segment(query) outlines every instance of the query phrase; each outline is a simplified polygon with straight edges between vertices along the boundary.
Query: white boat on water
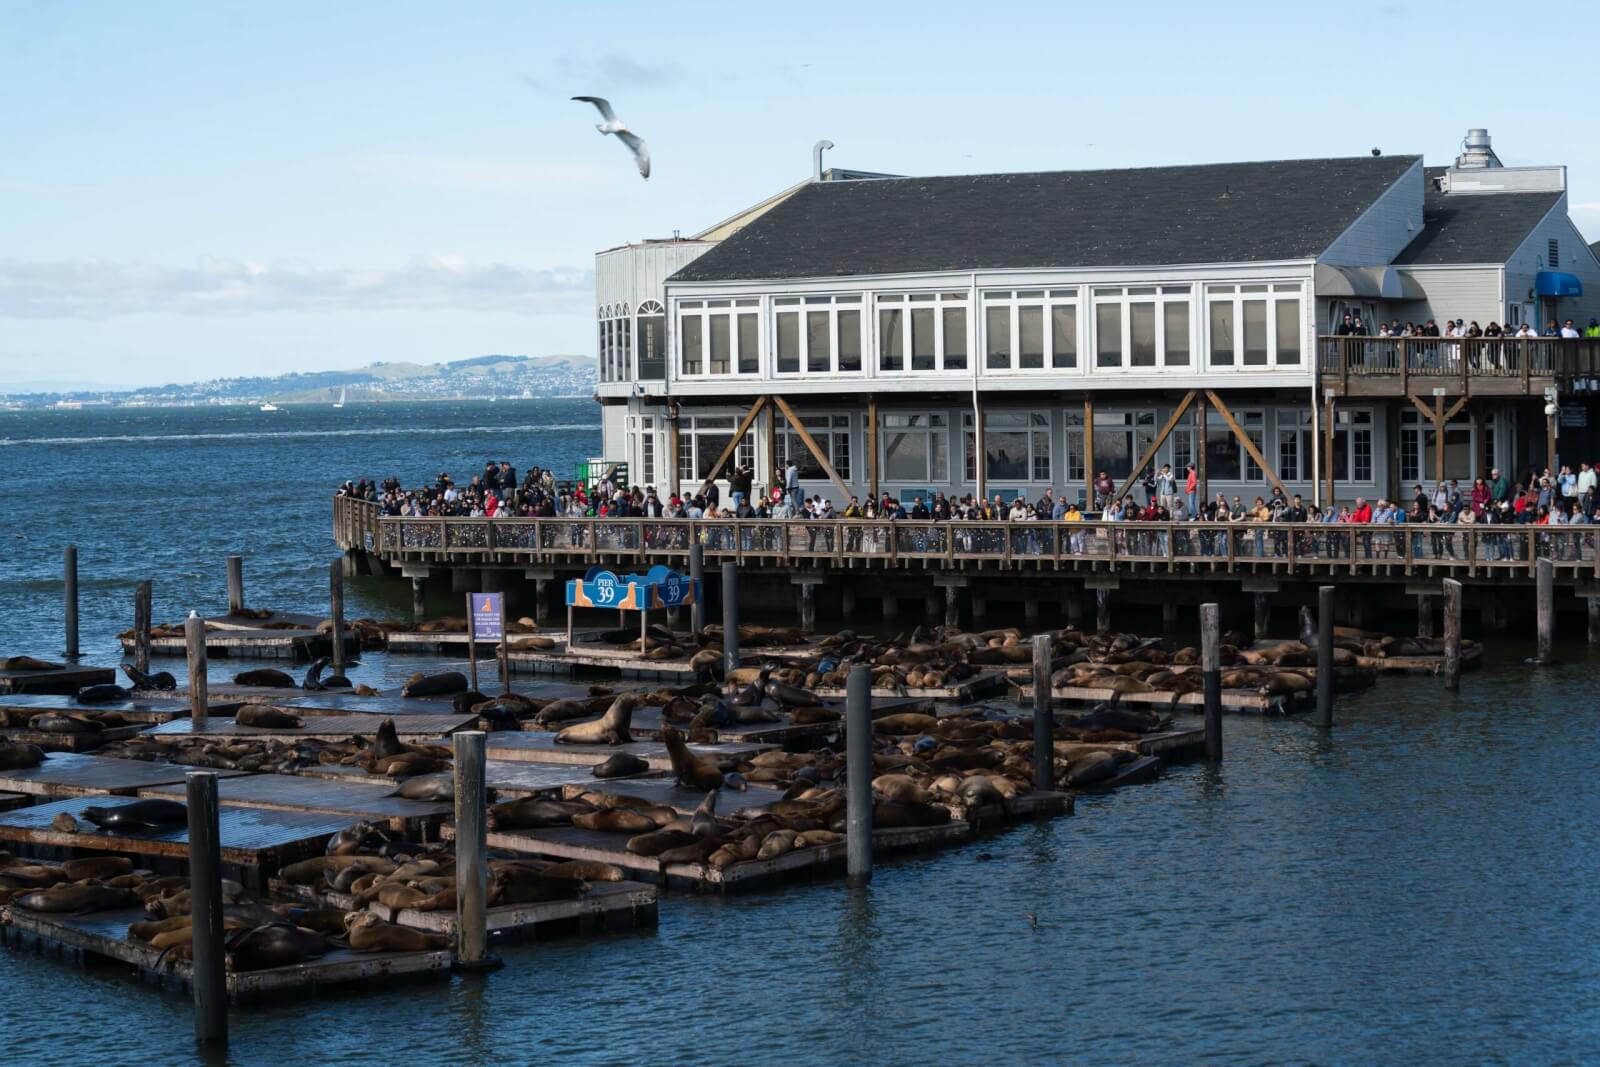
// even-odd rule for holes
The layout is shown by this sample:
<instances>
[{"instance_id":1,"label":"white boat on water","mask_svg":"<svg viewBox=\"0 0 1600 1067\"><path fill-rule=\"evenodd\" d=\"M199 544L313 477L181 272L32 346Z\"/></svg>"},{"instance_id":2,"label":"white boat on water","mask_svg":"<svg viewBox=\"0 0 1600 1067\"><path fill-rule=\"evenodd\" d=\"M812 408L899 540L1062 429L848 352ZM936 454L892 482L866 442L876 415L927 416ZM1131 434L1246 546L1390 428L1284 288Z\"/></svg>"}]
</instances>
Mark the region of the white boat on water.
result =
<instances>
[{"instance_id":1,"label":"white boat on water","mask_svg":"<svg viewBox=\"0 0 1600 1067\"><path fill-rule=\"evenodd\" d=\"M346 396L346 391L345 387L341 387L338 401L331 405L336 409L340 409L345 406Z\"/></svg>"},{"instance_id":2,"label":"white boat on water","mask_svg":"<svg viewBox=\"0 0 1600 1067\"><path fill-rule=\"evenodd\" d=\"M259 406L259 410L263 412L275 412L281 410L269 401L263 403Z\"/></svg>"}]
</instances>

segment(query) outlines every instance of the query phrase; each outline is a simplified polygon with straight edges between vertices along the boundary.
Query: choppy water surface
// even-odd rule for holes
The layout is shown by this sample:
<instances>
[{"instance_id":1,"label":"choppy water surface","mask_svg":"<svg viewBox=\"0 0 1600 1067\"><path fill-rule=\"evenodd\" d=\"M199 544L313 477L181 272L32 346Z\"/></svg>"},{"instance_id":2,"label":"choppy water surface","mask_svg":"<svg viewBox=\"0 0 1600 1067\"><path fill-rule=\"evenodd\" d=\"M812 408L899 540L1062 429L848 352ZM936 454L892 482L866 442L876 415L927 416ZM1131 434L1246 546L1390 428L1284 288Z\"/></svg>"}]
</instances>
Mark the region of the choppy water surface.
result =
<instances>
[{"instance_id":1,"label":"choppy water surface","mask_svg":"<svg viewBox=\"0 0 1600 1067\"><path fill-rule=\"evenodd\" d=\"M1582 1062L1593 1058L1600 1026L1595 697L1596 660L1574 645L1568 665L1536 673L1513 665L1521 649L1506 648L1452 700L1433 678L1391 680L1342 703L1332 737L1303 722L1228 718L1226 763L1173 768L1158 783L1080 801L1076 817L1014 828L954 851L883 863L866 891L822 881L729 900L669 894L653 931L507 947L500 974L234 1012L230 1061L244 1064L403 1058L408 1063L576 1061L600 1063L1215 1062ZM0 413L0 483L9 505L0 583L0 650L53 654L60 649L58 552L68 538L80 544L86 651L109 662L138 578L154 577L158 619L224 600L223 556L244 552L250 603L317 611L325 597L329 486L346 476L469 474L490 456L565 468L599 449L589 405L582 401L240 412ZM10 950L0 952L0 1030L10 1063L170 1064L192 1057L188 1002L144 989L119 968L84 969ZM351 584L351 614L406 611L410 590L366 580ZM409 672L418 661L370 656L353 676L382 686Z\"/></svg>"}]
</instances>

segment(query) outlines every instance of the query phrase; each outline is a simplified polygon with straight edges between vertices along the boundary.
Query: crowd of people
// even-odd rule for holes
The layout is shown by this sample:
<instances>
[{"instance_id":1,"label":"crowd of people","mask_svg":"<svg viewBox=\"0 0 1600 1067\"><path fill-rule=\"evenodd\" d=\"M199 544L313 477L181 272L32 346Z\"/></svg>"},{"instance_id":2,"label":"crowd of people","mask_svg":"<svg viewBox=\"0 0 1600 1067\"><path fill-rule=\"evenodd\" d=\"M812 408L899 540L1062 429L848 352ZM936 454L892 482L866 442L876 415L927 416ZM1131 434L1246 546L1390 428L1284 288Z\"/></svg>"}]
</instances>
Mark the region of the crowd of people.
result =
<instances>
[{"instance_id":1,"label":"crowd of people","mask_svg":"<svg viewBox=\"0 0 1600 1067\"><path fill-rule=\"evenodd\" d=\"M1552 338L1565 339L1600 338L1600 320L1591 317L1587 326L1580 329L1571 318L1559 323L1551 318L1541 332L1525 321L1520 326L1502 325L1493 320L1484 328L1475 320L1468 323L1459 318L1446 321L1442 328L1433 318L1419 325L1410 320L1402 324L1398 318L1386 323L1380 322L1374 330L1364 321L1359 313L1346 313L1335 331L1337 336L1378 337L1469 338L1508 338L1519 339Z\"/></svg>"},{"instance_id":2,"label":"crowd of people","mask_svg":"<svg viewBox=\"0 0 1600 1067\"><path fill-rule=\"evenodd\" d=\"M464 486L442 472L431 485L407 490L397 479L346 481L338 493L376 503L384 515L408 517L685 518L828 521L857 519L906 521L1199 523L1212 528L1221 524L1258 524L1260 528L1233 536L1214 529L1171 532L1181 540L1170 548L1183 555L1243 554L1280 557L1295 553L1341 555L1357 549L1368 559L1405 554L1399 526L1430 526L1430 532L1412 532L1412 555L1449 559L1467 550L1455 527L1524 525L1557 526L1600 524L1600 470L1588 463L1535 472L1514 483L1496 468L1464 488L1453 478L1429 488L1418 482L1409 501L1381 499L1320 507L1277 487L1252 499L1220 493L1200 500L1197 471L1190 466L1180 477L1167 464L1145 474L1132 491L1121 493L1107 471L1097 473L1089 508L1048 487L1032 502L1019 493L1008 500L937 492L903 501L885 492L878 499L851 497L840 507L823 495L802 492L799 468L792 464L774 476L772 487L757 490L749 467L731 471L726 501L715 481L696 492L661 496L653 486L627 486L610 477L589 485L557 481L550 470L534 466L520 479L509 461L490 462ZM1136 552L1167 553L1169 530L1117 532L1118 548ZM1524 539L1481 537L1487 559L1510 558L1525 551ZM1575 557L1594 535L1549 539L1548 550L1558 558ZM1290 530L1283 523L1391 528L1355 531ZM1074 551L1084 551L1086 534L1072 532L1063 544Z\"/></svg>"}]
</instances>

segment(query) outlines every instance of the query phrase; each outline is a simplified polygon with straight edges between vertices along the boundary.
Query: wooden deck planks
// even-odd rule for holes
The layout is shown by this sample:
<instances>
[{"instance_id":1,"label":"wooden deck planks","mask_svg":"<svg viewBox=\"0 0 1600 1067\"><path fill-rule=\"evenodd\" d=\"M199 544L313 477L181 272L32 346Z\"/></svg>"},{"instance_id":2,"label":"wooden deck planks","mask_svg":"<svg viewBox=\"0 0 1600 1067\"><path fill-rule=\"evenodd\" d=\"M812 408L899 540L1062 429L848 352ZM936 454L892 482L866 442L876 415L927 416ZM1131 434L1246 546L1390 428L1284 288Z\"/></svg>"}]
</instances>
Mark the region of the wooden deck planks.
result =
<instances>
[{"instance_id":1,"label":"wooden deck planks","mask_svg":"<svg viewBox=\"0 0 1600 1067\"><path fill-rule=\"evenodd\" d=\"M305 722L301 728L264 728L238 725L232 718L213 719L200 726L189 720L177 720L152 728L150 734L166 736L315 738L340 741L352 735L374 735L389 715L333 715L319 716L301 715ZM472 715L437 714L392 716L400 737L433 738L445 736L468 727L478 720ZM306 709L289 709L298 715Z\"/></svg>"},{"instance_id":2,"label":"wooden deck planks","mask_svg":"<svg viewBox=\"0 0 1600 1067\"><path fill-rule=\"evenodd\" d=\"M87 686L116 682L115 669L73 665L66 665L58 670L0 670L0 694L35 694L70 695Z\"/></svg>"},{"instance_id":3,"label":"wooden deck planks","mask_svg":"<svg viewBox=\"0 0 1600 1067\"><path fill-rule=\"evenodd\" d=\"M51 755L36 768L0 771L0 790L56 799L86 796L131 795L141 788L184 782L186 773L197 768L178 765L81 754L60 753ZM216 770L219 778L235 777L247 772Z\"/></svg>"},{"instance_id":4,"label":"wooden deck planks","mask_svg":"<svg viewBox=\"0 0 1600 1067\"><path fill-rule=\"evenodd\" d=\"M401 820L409 824L446 817L454 811L452 802L414 801L391 795L402 784L394 780L381 785L362 782L336 781L292 775L254 774L223 779L218 782L219 804L226 806L246 806L271 810L294 811L346 816L352 821ZM184 782L141 789L138 795L182 800L187 789Z\"/></svg>"},{"instance_id":5,"label":"wooden deck planks","mask_svg":"<svg viewBox=\"0 0 1600 1067\"><path fill-rule=\"evenodd\" d=\"M70 697L46 694L17 694L0 697L0 711L29 715L51 712L79 715L87 713L114 712L131 721L155 724L189 716L188 702L152 698L136 695L133 699L88 705L80 704ZM237 703L213 702L209 705L212 714L225 715L234 713L241 705Z\"/></svg>"},{"instance_id":6,"label":"wooden deck planks","mask_svg":"<svg viewBox=\"0 0 1600 1067\"><path fill-rule=\"evenodd\" d=\"M488 735L486 751L490 759L573 765L591 767L619 753L628 753L645 759L652 769L668 770L671 766L665 745L657 742L634 741L618 746L557 743L554 733L539 731L498 731ZM689 749L697 755L713 758L745 758L779 747L771 744L737 743L691 744Z\"/></svg>"}]
</instances>

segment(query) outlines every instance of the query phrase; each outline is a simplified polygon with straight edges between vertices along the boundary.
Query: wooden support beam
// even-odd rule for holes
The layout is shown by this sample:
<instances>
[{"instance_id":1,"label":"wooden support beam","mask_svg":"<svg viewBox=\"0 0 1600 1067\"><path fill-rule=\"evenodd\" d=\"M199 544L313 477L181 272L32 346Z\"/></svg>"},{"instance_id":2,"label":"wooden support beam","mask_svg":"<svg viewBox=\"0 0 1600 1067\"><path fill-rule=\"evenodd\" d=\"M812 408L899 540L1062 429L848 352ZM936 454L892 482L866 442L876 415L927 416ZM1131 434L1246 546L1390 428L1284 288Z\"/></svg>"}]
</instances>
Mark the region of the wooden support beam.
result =
<instances>
[{"instance_id":1,"label":"wooden support beam","mask_svg":"<svg viewBox=\"0 0 1600 1067\"><path fill-rule=\"evenodd\" d=\"M764 440L765 460L768 476L762 480L770 492L773 485L781 483L781 468L777 465L776 434L777 411L768 403L766 410L766 417L764 421Z\"/></svg>"},{"instance_id":2,"label":"wooden support beam","mask_svg":"<svg viewBox=\"0 0 1600 1067\"><path fill-rule=\"evenodd\" d=\"M669 495L675 497L679 495L680 489L679 464L680 437L678 416L675 411L668 416L668 474Z\"/></svg>"},{"instance_id":3,"label":"wooden support beam","mask_svg":"<svg viewBox=\"0 0 1600 1067\"><path fill-rule=\"evenodd\" d=\"M768 396L761 396L756 400L737 426L731 439L710 468L710 474L697 491L699 495L704 495L712 485L724 466L735 453L740 443L768 402Z\"/></svg>"},{"instance_id":4,"label":"wooden support beam","mask_svg":"<svg viewBox=\"0 0 1600 1067\"><path fill-rule=\"evenodd\" d=\"M1198 502L1202 507L1209 499L1206 459L1206 443L1208 414L1206 400L1203 395L1196 395L1197 425L1198 429L1196 441L1197 479L1197 496Z\"/></svg>"},{"instance_id":5,"label":"wooden support beam","mask_svg":"<svg viewBox=\"0 0 1600 1067\"><path fill-rule=\"evenodd\" d=\"M1445 447L1445 430L1444 397L1435 397L1434 411L1432 415L1434 431L1435 463L1436 474L1435 485L1435 494L1444 481Z\"/></svg>"},{"instance_id":6,"label":"wooden support beam","mask_svg":"<svg viewBox=\"0 0 1600 1067\"><path fill-rule=\"evenodd\" d=\"M1128 478L1117 492L1118 500L1126 495L1146 467L1150 465L1161 447L1174 429L1197 395L1199 390L1191 390L1173 412L1155 439L1133 469Z\"/></svg>"},{"instance_id":7,"label":"wooden support beam","mask_svg":"<svg viewBox=\"0 0 1600 1067\"><path fill-rule=\"evenodd\" d=\"M840 506L846 505L851 494L848 487L839 476L826 455L805 427L803 423L781 396L775 395L770 398L783 414L789 426L799 437L830 479L838 489L841 495Z\"/></svg>"},{"instance_id":8,"label":"wooden support beam","mask_svg":"<svg viewBox=\"0 0 1600 1067\"><path fill-rule=\"evenodd\" d=\"M1286 492L1281 481L1272 466L1268 464L1254 443L1238 424L1227 407L1220 399L1214 391L1207 390L1206 395L1216 408L1249 456L1263 471L1274 486L1281 491Z\"/></svg>"},{"instance_id":9,"label":"wooden support beam","mask_svg":"<svg viewBox=\"0 0 1600 1067\"><path fill-rule=\"evenodd\" d=\"M1094 412L1092 396L1086 394L1083 401L1083 427L1084 473L1087 490L1085 511L1095 510L1097 506L1094 485L1096 475L1094 449Z\"/></svg>"},{"instance_id":10,"label":"wooden support beam","mask_svg":"<svg viewBox=\"0 0 1600 1067\"><path fill-rule=\"evenodd\" d=\"M879 499L880 485L878 433L879 429L878 397L874 394L868 397L868 423L866 437L867 456L869 476L869 498L875 502Z\"/></svg>"},{"instance_id":11,"label":"wooden support beam","mask_svg":"<svg viewBox=\"0 0 1600 1067\"><path fill-rule=\"evenodd\" d=\"M1325 508L1335 507L1335 479L1334 442L1336 429L1335 424L1335 403L1332 394L1326 394L1324 403L1323 432L1324 446L1322 450L1326 476L1326 495L1324 503Z\"/></svg>"}]
</instances>

